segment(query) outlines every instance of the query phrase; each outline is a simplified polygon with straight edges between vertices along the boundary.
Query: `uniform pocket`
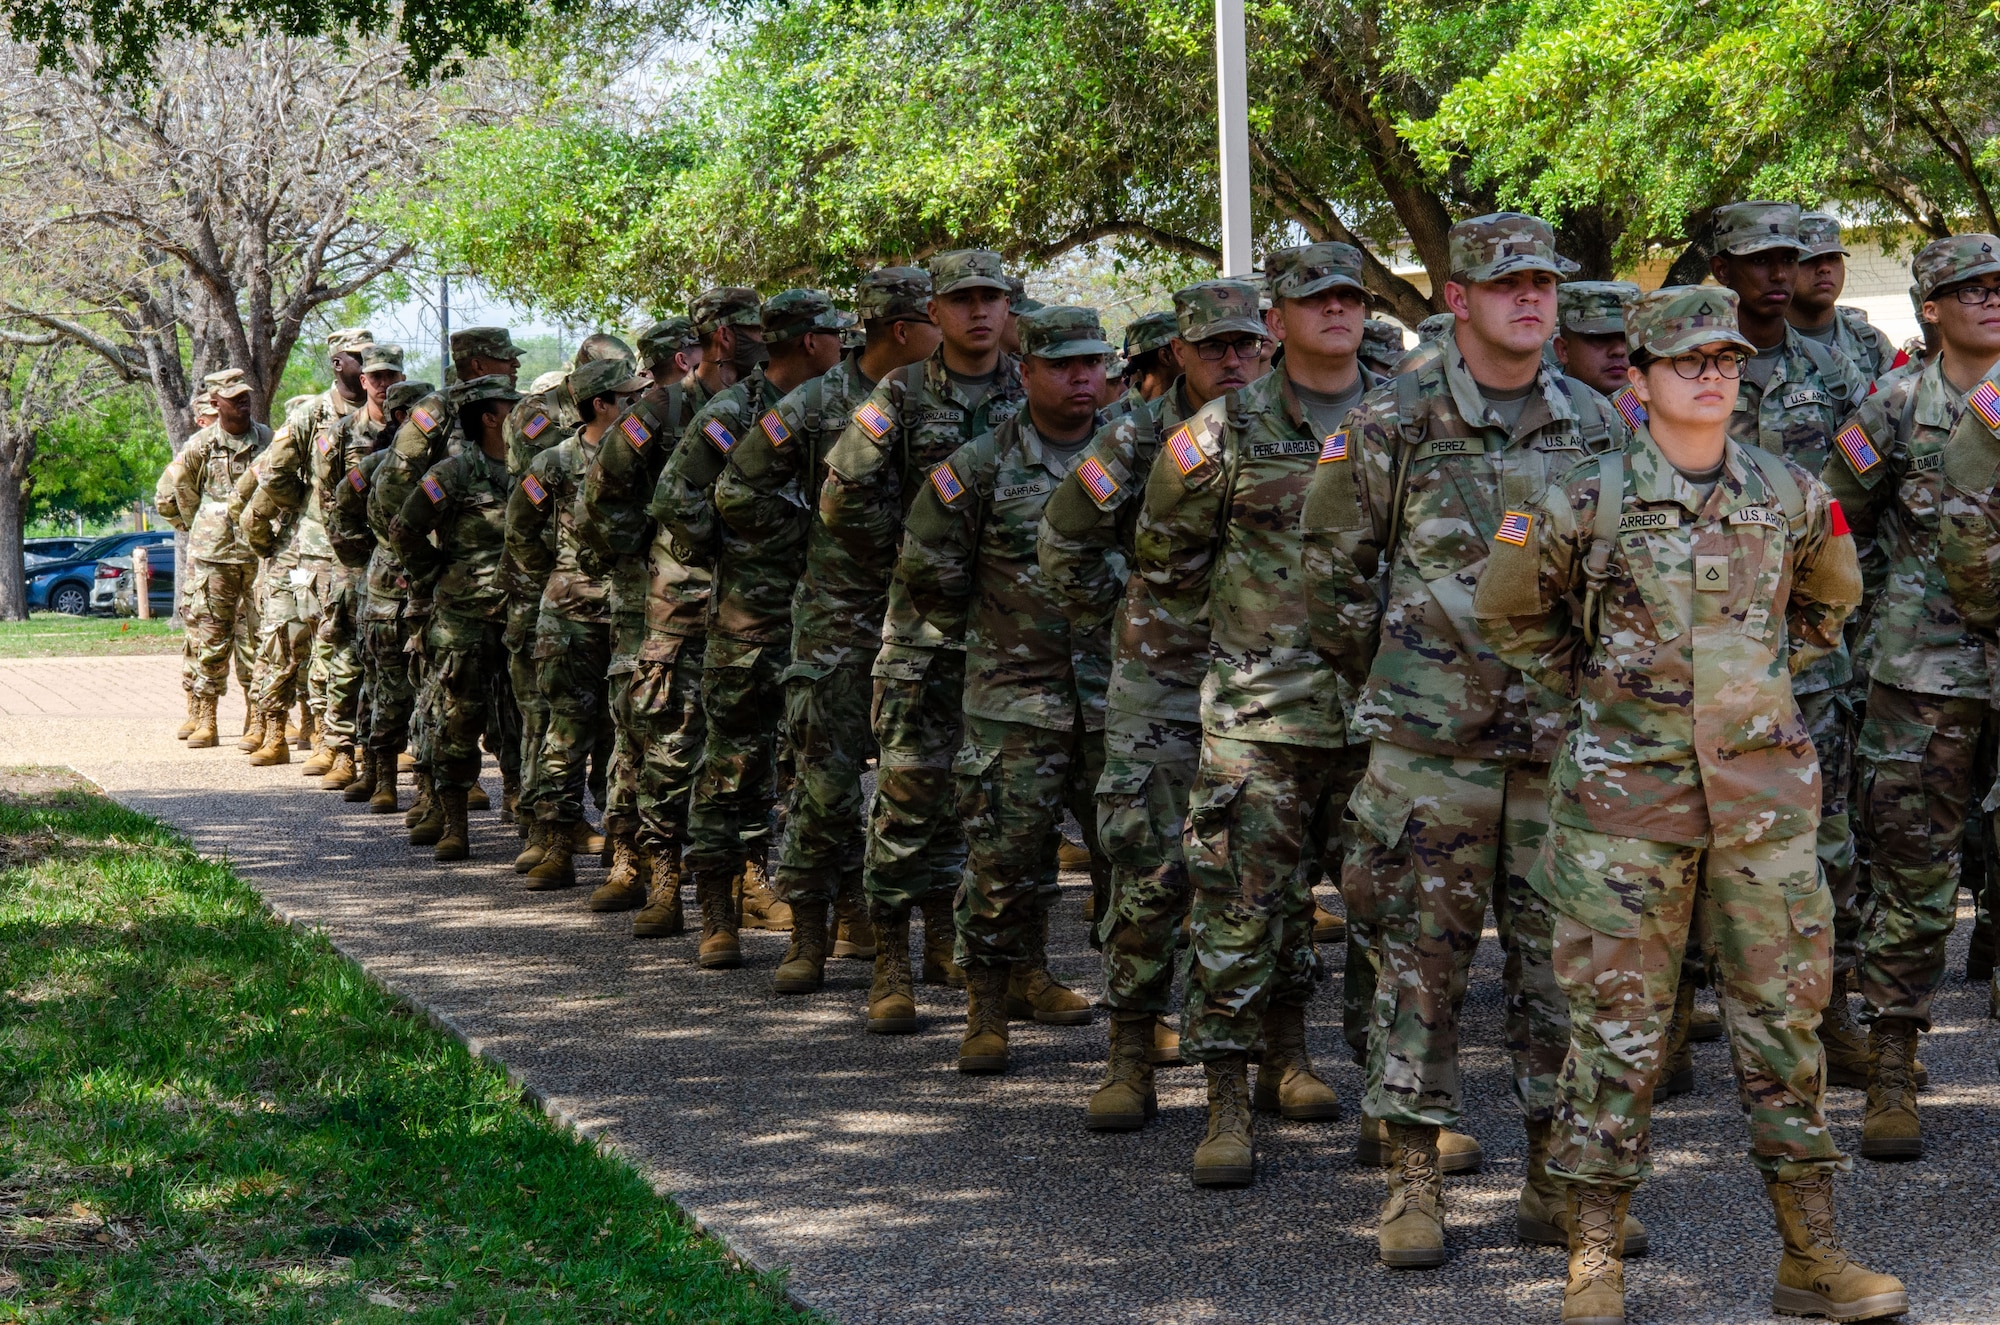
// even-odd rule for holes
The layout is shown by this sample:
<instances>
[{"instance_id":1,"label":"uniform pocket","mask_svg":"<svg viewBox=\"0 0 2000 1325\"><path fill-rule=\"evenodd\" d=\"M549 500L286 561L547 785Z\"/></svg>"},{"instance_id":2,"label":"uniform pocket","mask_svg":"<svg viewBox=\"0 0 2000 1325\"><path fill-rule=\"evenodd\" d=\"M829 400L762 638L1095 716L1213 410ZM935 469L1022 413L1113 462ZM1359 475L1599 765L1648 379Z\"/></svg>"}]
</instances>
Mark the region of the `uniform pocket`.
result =
<instances>
[{"instance_id":1,"label":"uniform pocket","mask_svg":"<svg viewBox=\"0 0 2000 1325\"><path fill-rule=\"evenodd\" d=\"M1383 847L1394 848L1402 839L1415 803L1407 795L1382 785L1371 772L1358 783L1348 802L1347 812L1352 821Z\"/></svg>"},{"instance_id":2,"label":"uniform pocket","mask_svg":"<svg viewBox=\"0 0 2000 1325\"><path fill-rule=\"evenodd\" d=\"M975 824L990 823L997 814L999 791L994 775L1001 751L997 748L984 748L969 742L959 750L953 761L951 770L959 787L959 805L961 818L969 832Z\"/></svg>"},{"instance_id":3,"label":"uniform pocket","mask_svg":"<svg viewBox=\"0 0 2000 1325\"><path fill-rule=\"evenodd\" d=\"M1530 870L1529 885L1558 911L1599 934L1625 939L1638 937L1647 900L1666 860L1678 850L1672 845L1591 833L1558 823L1550 828L1545 847ZM1615 843L1621 854L1614 861L1606 849Z\"/></svg>"},{"instance_id":4,"label":"uniform pocket","mask_svg":"<svg viewBox=\"0 0 2000 1325\"><path fill-rule=\"evenodd\" d=\"M1798 887L1783 886L1784 900L1794 929L1800 936L1812 938L1830 933L1833 924L1834 910L1830 889L1815 871L1810 882Z\"/></svg>"},{"instance_id":5,"label":"uniform pocket","mask_svg":"<svg viewBox=\"0 0 2000 1325\"><path fill-rule=\"evenodd\" d=\"M1240 810L1245 781L1214 783L1198 780L1190 795L1187 820L1183 832L1183 852L1191 864L1204 860L1214 875L1233 878L1235 873L1231 867L1233 835Z\"/></svg>"},{"instance_id":6,"label":"uniform pocket","mask_svg":"<svg viewBox=\"0 0 2000 1325\"><path fill-rule=\"evenodd\" d=\"M1095 790L1098 835L1105 855L1113 864L1136 871L1154 870L1167 860L1167 833L1173 831L1170 822L1163 822L1156 800L1168 800L1152 763L1117 760L1108 761Z\"/></svg>"},{"instance_id":7,"label":"uniform pocket","mask_svg":"<svg viewBox=\"0 0 2000 1325\"><path fill-rule=\"evenodd\" d=\"M1923 782L1923 764L1935 729L1932 725L1867 718L1862 723L1855 746L1861 776L1859 794L1875 859L1886 864L1915 866L1930 863L1931 814Z\"/></svg>"}]
</instances>

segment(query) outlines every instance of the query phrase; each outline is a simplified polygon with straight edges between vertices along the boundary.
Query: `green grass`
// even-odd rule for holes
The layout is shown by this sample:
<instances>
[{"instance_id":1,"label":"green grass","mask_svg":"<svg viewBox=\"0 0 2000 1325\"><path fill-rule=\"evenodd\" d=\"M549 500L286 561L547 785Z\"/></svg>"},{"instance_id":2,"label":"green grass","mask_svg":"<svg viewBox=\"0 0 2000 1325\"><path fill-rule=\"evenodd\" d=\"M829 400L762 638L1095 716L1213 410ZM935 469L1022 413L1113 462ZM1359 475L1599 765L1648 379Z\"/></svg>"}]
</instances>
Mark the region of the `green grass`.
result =
<instances>
[{"instance_id":1,"label":"green grass","mask_svg":"<svg viewBox=\"0 0 2000 1325\"><path fill-rule=\"evenodd\" d=\"M630 1167L573 1138L524 1103L502 1075L390 999L323 940L276 922L228 868L200 859L169 828L82 790L63 774L0 772L0 1164L0 1321L225 1322L804 1322L769 1283L752 1278L678 1217Z\"/></svg>"},{"instance_id":2,"label":"green grass","mask_svg":"<svg viewBox=\"0 0 2000 1325\"><path fill-rule=\"evenodd\" d=\"M51 612L37 612L26 622L0 622L0 658L178 653L181 649L183 632L163 619L141 620L134 618L77 617Z\"/></svg>"}]
</instances>

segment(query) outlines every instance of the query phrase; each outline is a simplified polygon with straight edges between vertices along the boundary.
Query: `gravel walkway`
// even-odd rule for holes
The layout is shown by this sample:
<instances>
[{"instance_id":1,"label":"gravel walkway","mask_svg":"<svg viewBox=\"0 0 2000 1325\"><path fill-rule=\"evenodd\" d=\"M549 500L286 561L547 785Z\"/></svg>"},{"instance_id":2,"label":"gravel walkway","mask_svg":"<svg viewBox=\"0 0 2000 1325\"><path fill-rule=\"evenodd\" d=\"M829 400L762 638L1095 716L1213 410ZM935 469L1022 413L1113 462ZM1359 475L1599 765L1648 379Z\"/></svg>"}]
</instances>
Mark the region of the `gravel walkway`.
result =
<instances>
[{"instance_id":1,"label":"gravel walkway","mask_svg":"<svg viewBox=\"0 0 2000 1325\"><path fill-rule=\"evenodd\" d=\"M0 764L69 764L130 805L178 825L205 851L225 856L284 913L318 925L387 984L447 1018L586 1131L608 1136L694 1217L759 1266L789 1268L796 1297L841 1322L1556 1322L1563 1254L1514 1245L1511 1222L1525 1146L1510 1105L1499 1028L1497 948L1484 946L1468 1000L1465 1069L1486 1171L1448 1183L1451 1265L1433 1273L1391 1273L1373 1259L1373 1225L1383 1180L1352 1163L1353 1124L1260 1123L1261 1181L1245 1193L1196 1193L1185 1172L1203 1124L1199 1075L1186 1069L1163 1073L1160 1120L1141 1135L1091 1136L1079 1123L1101 1056L1104 1029L1016 1028L1016 1070L1004 1079L962 1078L953 1068L960 1002L923 990L928 1027L914 1038L874 1038L861 1029L867 965L838 962L820 996L779 1001L767 989L783 936L746 934L749 970L705 973L691 965L692 939L633 942L627 917L585 913L582 893L525 894L504 866L518 839L491 814L474 815L474 862L439 868L380 819L284 769L253 770L233 747L187 752L170 735L180 712L177 657L0 661ZM1951 978L1938 1001L1938 1028L1922 1048L1933 1082L1924 1102L1929 1159L1900 1167L1861 1162L1840 1187L1843 1230L1868 1263L1909 1281L1916 1322L2000 1321L2000 1087L1984 988ZM1779 1249L1763 1196L1747 1162L1723 1045L1697 1046L1701 1090L1658 1110L1655 1178L1636 1198L1656 1251L1630 1268L1628 1310L1634 1323L1762 1321ZM1088 990L1099 983L1079 913L1083 889L1067 889L1052 945L1057 973ZM1316 1003L1312 1043L1351 1110L1362 1083L1338 1039L1336 990ZM1829 1111L1843 1141L1858 1142L1862 1096L1836 1090ZM230 739L241 710L234 694L222 706ZM1952 952L1959 968L1970 912Z\"/></svg>"}]
</instances>

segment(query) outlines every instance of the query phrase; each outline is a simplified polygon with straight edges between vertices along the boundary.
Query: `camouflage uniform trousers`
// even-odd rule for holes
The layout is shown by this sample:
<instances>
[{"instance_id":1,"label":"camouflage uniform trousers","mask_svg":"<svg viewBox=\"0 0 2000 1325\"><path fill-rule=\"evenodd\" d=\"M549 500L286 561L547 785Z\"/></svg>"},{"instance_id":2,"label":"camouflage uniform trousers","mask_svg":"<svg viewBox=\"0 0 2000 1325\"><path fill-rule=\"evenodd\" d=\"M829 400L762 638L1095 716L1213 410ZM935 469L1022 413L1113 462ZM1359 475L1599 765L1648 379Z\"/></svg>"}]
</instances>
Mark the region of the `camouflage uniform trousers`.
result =
<instances>
[{"instance_id":1,"label":"camouflage uniform trousers","mask_svg":"<svg viewBox=\"0 0 2000 1325\"><path fill-rule=\"evenodd\" d=\"M1313 898L1307 885L1313 862L1338 858L1339 811L1364 769L1366 746L1327 748L1237 739L1205 732L1181 844L1194 890L1190 911L1190 943L1182 959L1186 982L1181 1049L1189 1061L1206 1063L1253 1050L1260 1038L1265 1009L1274 1001L1303 1006L1310 999L1321 973L1313 935Z\"/></svg>"},{"instance_id":2,"label":"camouflage uniform trousers","mask_svg":"<svg viewBox=\"0 0 2000 1325\"><path fill-rule=\"evenodd\" d=\"M1084 729L1080 720L1071 730L1055 730L1030 724L966 715L964 743L954 763L968 853L954 904L957 961L963 966L988 966L1015 961L1036 950L1040 923L1059 894L1057 853L1063 812L1067 808L1083 827L1094 875L1104 871L1092 799L1105 765L1103 732Z\"/></svg>"},{"instance_id":3,"label":"camouflage uniform trousers","mask_svg":"<svg viewBox=\"0 0 2000 1325\"><path fill-rule=\"evenodd\" d=\"M331 574L323 610L313 646L313 672L325 679L325 699L321 717L328 746L352 751L360 741L360 700L363 681L356 616L362 573L354 568L335 567Z\"/></svg>"},{"instance_id":4,"label":"camouflage uniform trousers","mask_svg":"<svg viewBox=\"0 0 2000 1325\"><path fill-rule=\"evenodd\" d=\"M611 627L612 644L606 684L608 711L612 728L612 748L607 770L608 789L603 826L606 835L636 834L639 830L638 791L639 748L636 739L632 701L637 656L645 635L644 614L614 614Z\"/></svg>"},{"instance_id":5,"label":"camouflage uniform trousers","mask_svg":"<svg viewBox=\"0 0 2000 1325\"><path fill-rule=\"evenodd\" d=\"M1704 848L1596 833L1559 824L1549 830L1532 879L1537 891L1563 900L1553 930L1555 976L1569 1003L1571 1040L1558 1085L1549 1171L1571 1182L1622 1189L1634 1188L1650 1174L1650 1118L1690 924L1699 910L1752 1143L1751 1162L1769 1178L1792 1179L1846 1165L1822 1113L1825 1062L1816 1029L1831 992L1833 907L1809 834L1733 848Z\"/></svg>"},{"instance_id":6,"label":"camouflage uniform trousers","mask_svg":"<svg viewBox=\"0 0 2000 1325\"><path fill-rule=\"evenodd\" d=\"M862 867L862 771L874 748L868 713L872 687L869 659L864 657L830 665L809 660L794 661L784 676L785 732L795 767L787 801L785 835L774 882L779 895L788 901L805 898L833 900L843 879L858 878Z\"/></svg>"},{"instance_id":7,"label":"camouflage uniform trousers","mask_svg":"<svg viewBox=\"0 0 2000 1325\"><path fill-rule=\"evenodd\" d=\"M426 636L427 660L422 705L428 713L430 775L438 786L469 788L477 781L482 762L480 750L482 737L497 751L503 769L511 772L518 759L520 737L518 712L511 694L502 622L440 612L431 617Z\"/></svg>"},{"instance_id":8,"label":"camouflage uniform trousers","mask_svg":"<svg viewBox=\"0 0 2000 1325\"><path fill-rule=\"evenodd\" d=\"M508 652L510 687L518 709L521 738L519 758L520 791L516 812L517 822L533 823L542 793L540 758L547 727L547 704L540 694L536 663L532 651L532 628L517 641L510 642Z\"/></svg>"},{"instance_id":9,"label":"camouflage uniform trousers","mask_svg":"<svg viewBox=\"0 0 2000 1325\"><path fill-rule=\"evenodd\" d=\"M363 663L367 671L366 688L368 692L367 739L369 748L398 754L408 747L416 697L416 665L407 648L418 626L409 617L364 617L360 630Z\"/></svg>"},{"instance_id":10,"label":"camouflage uniform trousers","mask_svg":"<svg viewBox=\"0 0 2000 1325\"><path fill-rule=\"evenodd\" d=\"M1849 801L1858 777L1854 740L1857 724L1855 709L1865 697L1865 689L1858 695L1853 687L1839 687L1796 696L1822 770L1822 817L1816 840L1816 852L1834 901L1836 917L1835 951L1839 971L1853 971L1858 964L1865 909L1868 902L1858 847L1863 834L1856 830Z\"/></svg>"},{"instance_id":11,"label":"camouflage uniform trousers","mask_svg":"<svg viewBox=\"0 0 2000 1325\"><path fill-rule=\"evenodd\" d=\"M769 853L775 790L777 732L783 716L780 680L790 663L789 643L759 644L709 637L703 662L701 703L706 729L704 746L689 802L687 834L691 868L731 869L745 859L765 860Z\"/></svg>"},{"instance_id":12,"label":"camouflage uniform trousers","mask_svg":"<svg viewBox=\"0 0 2000 1325\"><path fill-rule=\"evenodd\" d=\"M537 625L533 650L537 666L537 684L547 706L548 718L540 754L541 797L535 810L542 823L573 824L584 819L583 797L590 778L591 757L612 740L607 679L611 646L610 624L575 621L544 612Z\"/></svg>"},{"instance_id":13,"label":"camouflage uniform trousers","mask_svg":"<svg viewBox=\"0 0 2000 1325\"><path fill-rule=\"evenodd\" d=\"M190 620L187 628L192 639L197 664L196 694L215 698L225 693L231 653L235 654L238 679L248 691L253 670L251 641L256 637L258 618L253 590L257 566L246 563L210 563L190 558L189 565L194 586L190 599Z\"/></svg>"},{"instance_id":14,"label":"camouflage uniform trousers","mask_svg":"<svg viewBox=\"0 0 2000 1325\"><path fill-rule=\"evenodd\" d=\"M1095 828L1110 869L1108 903L1099 915L1096 936L1104 962L1104 1005L1116 1011L1167 1014L1182 928L1190 909L1191 883L1180 843L1201 746L1201 725L1111 711L1106 719L1104 770L1096 786Z\"/></svg>"},{"instance_id":15,"label":"camouflage uniform trousers","mask_svg":"<svg viewBox=\"0 0 2000 1325\"><path fill-rule=\"evenodd\" d=\"M963 732L964 653L957 649L938 649L920 663L898 660L898 676L873 678L870 725L878 748L877 789L870 808L864 844L863 886L871 908L891 914L909 911L927 898L956 890L967 855L951 768Z\"/></svg>"},{"instance_id":16,"label":"camouflage uniform trousers","mask_svg":"<svg viewBox=\"0 0 2000 1325\"><path fill-rule=\"evenodd\" d=\"M1459 1017L1489 903L1504 951L1505 1031L1518 1103L1526 1119L1543 1122L1554 1115L1556 1081L1568 1046L1567 1005L1549 965L1553 916L1526 881L1548 828L1546 764L1429 755L1377 740L1349 809L1349 849L1341 885L1350 916L1367 925L1375 979L1364 1112L1370 1117L1408 1124L1458 1125L1464 1115L1459 1056Z\"/></svg>"},{"instance_id":17,"label":"camouflage uniform trousers","mask_svg":"<svg viewBox=\"0 0 2000 1325\"><path fill-rule=\"evenodd\" d=\"M687 841L689 802L705 746L706 724L701 701L705 639L701 636L656 637L645 642L632 675L629 704L637 759L636 800L641 838L656 855L672 854L677 860Z\"/></svg>"},{"instance_id":18,"label":"camouflage uniform trousers","mask_svg":"<svg viewBox=\"0 0 2000 1325\"><path fill-rule=\"evenodd\" d=\"M1927 695L1877 683L1870 687L1867 716L1857 742L1860 814L1871 854L1872 905L1862 943L1860 985L1863 996L1878 1017L1910 1019L1929 1029L1931 998L1945 970L1947 942L1955 922L1962 850L1968 817L1981 813L1974 780L1981 729L1989 711L1986 699Z\"/></svg>"},{"instance_id":19,"label":"camouflage uniform trousers","mask_svg":"<svg viewBox=\"0 0 2000 1325\"><path fill-rule=\"evenodd\" d=\"M304 695L301 683L307 680L311 651L320 616L317 567L309 563L296 567L268 566L266 591L261 606L261 625L257 659L257 707L267 714L283 711Z\"/></svg>"}]
</instances>

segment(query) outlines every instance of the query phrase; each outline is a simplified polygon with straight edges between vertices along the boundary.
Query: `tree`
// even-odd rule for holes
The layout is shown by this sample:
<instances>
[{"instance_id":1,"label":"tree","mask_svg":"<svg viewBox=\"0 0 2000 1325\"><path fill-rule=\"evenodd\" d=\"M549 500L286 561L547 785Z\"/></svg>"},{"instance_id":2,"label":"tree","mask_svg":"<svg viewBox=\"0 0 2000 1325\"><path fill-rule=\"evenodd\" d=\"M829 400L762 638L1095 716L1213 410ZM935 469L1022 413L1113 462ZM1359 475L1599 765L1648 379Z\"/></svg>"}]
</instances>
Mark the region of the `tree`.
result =
<instances>
[{"instance_id":1,"label":"tree","mask_svg":"<svg viewBox=\"0 0 2000 1325\"><path fill-rule=\"evenodd\" d=\"M25 522L24 497L45 431L59 419L91 403L116 384L116 378L102 362L79 352L61 335L46 332L40 336L19 335L0 342L0 620L21 621L27 617L22 539Z\"/></svg>"},{"instance_id":2,"label":"tree","mask_svg":"<svg viewBox=\"0 0 2000 1325\"><path fill-rule=\"evenodd\" d=\"M136 502L150 500L154 483L170 456L164 431L148 397L136 388L126 387L110 392L50 422L42 431L24 491L25 520L28 525L68 518L103 521L130 510Z\"/></svg>"}]
</instances>

